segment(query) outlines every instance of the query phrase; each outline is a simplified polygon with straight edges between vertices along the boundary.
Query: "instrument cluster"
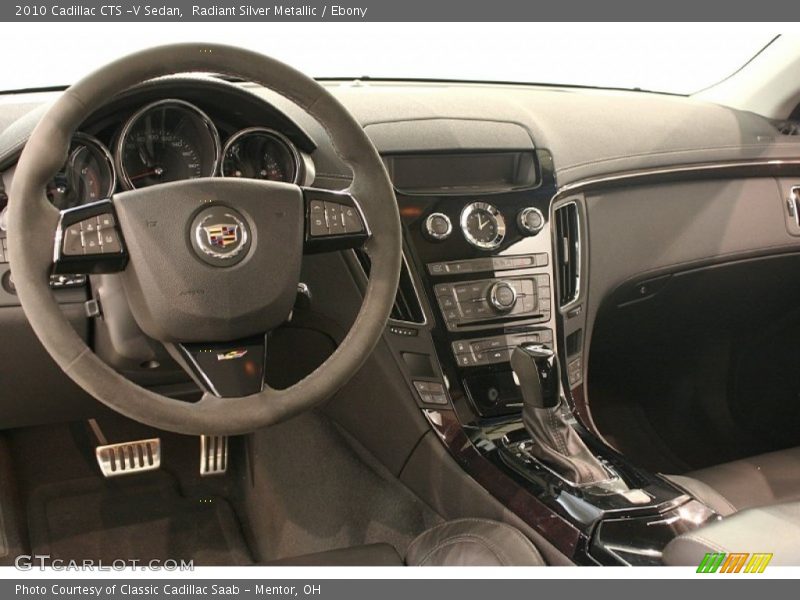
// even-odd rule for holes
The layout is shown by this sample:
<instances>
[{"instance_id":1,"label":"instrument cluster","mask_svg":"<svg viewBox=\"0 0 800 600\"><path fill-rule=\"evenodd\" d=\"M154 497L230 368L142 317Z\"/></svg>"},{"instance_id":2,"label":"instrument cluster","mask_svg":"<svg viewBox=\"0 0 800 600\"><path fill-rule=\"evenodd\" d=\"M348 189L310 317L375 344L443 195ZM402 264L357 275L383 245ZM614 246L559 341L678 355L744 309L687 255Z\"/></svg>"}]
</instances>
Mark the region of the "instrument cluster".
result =
<instances>
[{"instance_id":1,"label":"instrument cluster","mask_svg":"<svg viewBox=\"0 0 800 600\"><path fill-rule=\"evenodd\" d=\"M195 104L180 99L163 99L144 105L126 119L113 138L109 148L96 137L83 132L74 133L65 164L47 187L47 196L58 209L66 209L110 197L117 189L130 190L181 180L214 176L248 178L299 184L302 175L303 161L297 147L282 133L266 127L248 127L234 132L222 143L220 132L212 119Z\"/></svg>"}]
</instances>

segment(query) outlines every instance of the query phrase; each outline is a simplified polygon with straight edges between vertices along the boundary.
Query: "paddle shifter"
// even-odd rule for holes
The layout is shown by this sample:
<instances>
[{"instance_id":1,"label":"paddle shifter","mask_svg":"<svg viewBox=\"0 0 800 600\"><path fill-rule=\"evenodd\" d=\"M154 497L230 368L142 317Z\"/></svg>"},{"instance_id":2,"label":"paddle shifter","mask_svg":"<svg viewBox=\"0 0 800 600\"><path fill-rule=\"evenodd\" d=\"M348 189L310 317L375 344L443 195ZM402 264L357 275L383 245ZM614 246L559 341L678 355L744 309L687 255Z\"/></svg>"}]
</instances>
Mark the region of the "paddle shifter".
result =
<instances>
[{"instance_id":1,"label":"paddle shifter","mask_svg":"<svg viewBox=\"0 0 800 600\"><path fill-rule=\"evenodd\" d=\"M523 398L522 418L525 428L534 441L530 451L532 455L567 480L576 484L585 484L607 480L610 476L567 421L561 409L560 376L558 357L553 351L544 346L536 344L521 344L512 352L511 365L520 386Z\"/></svg>"}]
</instances>

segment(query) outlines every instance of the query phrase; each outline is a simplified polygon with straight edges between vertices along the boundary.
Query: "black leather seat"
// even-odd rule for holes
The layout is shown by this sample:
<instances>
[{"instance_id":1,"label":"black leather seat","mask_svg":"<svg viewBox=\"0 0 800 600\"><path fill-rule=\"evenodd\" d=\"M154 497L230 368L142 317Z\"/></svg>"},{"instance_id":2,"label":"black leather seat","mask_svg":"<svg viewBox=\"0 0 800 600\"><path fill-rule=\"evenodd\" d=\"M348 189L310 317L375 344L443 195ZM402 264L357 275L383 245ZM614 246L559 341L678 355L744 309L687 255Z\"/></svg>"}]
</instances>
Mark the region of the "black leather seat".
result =
<instances>
[{"instance_id":1,"label":"black leather seat","mask_svg":"<svg viewBox=\"0 0 800 600\"><path fill-rule=\"evenodd\" d=\"M422 533L409 545L404 562L393 546L386 544L374 544L328 551L284 559L268 563L269 565L316 566L538 566L546 564L531 541L515 528L503 523L484 519L460 519L445 522Z\"/></svg>"},{"instance_id":2,"label":"black leather seat","mask_svg":"<svg viewBox=\"0 0 800 600\"><path fill-rule=\"evenodd\" d=\"M739 460L692 472L682 476L667 476L675 483L707 504L721 515L726 516L745 509L772 505L800 500L800 447L798 447Z\"/></svg>"}]
</instances>

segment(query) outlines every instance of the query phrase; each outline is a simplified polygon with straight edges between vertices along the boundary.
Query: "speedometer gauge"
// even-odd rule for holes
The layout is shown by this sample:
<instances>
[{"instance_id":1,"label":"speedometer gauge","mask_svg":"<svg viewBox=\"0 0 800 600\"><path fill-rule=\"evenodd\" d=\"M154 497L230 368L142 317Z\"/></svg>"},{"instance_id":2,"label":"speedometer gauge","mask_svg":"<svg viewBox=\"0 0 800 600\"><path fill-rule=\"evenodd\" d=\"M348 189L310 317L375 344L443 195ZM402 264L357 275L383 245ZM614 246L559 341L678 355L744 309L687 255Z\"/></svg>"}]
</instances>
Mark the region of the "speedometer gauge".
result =
<instances>
[{"instance_id":1,"label":"speedometer gauge","mask_svg":"<svg viewBox=\"0 0 800 600\"><path fill-rule=\"evenodd\" d=\"M185 101L172 99L159 101L144 107L132 116L125 125L117 143L116 156L120 178L128 189L140 188L167 182L213 176L217 168L220 151L220 142L217 129L205 113L195 106Z\"/></svg>"},{"instance_id":2,"label":"speedometer gauge","mask_svg":"<svg viewBox=\"0 0 800 600\"><path fill-rule=\"evenodd\" d=\"M107 148L96 138L84 133L75 133L72 138L67 160L64 166L47 186L46 193L53 205L62 210L110 197L114 191L116 183L112 157Z\"/></svg>"},{"instance_id":3,"label":"speedometer gauge","mask_svg":"<svg viewBox=\"0 0 800 600\"><path fill-rule=\"evenodd\" d=\"M224 146L221 170L223 177L237 177L293 183L298 182L300 160L298 151L292 143L282 134L267 128L255 127L242 130L232 136Z\"/></svg>"}]
</instances>

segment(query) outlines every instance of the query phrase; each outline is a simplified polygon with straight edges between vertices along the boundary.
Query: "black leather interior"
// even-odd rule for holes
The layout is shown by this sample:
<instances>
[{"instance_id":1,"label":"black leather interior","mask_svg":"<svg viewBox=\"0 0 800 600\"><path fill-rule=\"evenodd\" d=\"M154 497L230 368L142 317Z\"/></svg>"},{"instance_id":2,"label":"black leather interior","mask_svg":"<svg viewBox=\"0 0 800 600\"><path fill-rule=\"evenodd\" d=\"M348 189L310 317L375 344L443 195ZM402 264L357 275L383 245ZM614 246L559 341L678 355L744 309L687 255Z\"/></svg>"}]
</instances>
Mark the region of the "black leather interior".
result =
<instances>
[{"instance_id":1,"label":"black leather interior","mask_svg":"<svg viewBox=\"0 0 800 600\"><path fill-rule=\"evenodd\" d=\"M535 546L519 530L504 523L483 519L460 519L441 524L423 533L412 542L407 551L406 562L409 566L542 566L544 562Z\"/></svg>"},{"instance_id":2,"label":"black leather interior","mask_svg":"<svg viewBox=\"0 0 800 600\"><path fill-rule=\"evenodd\" d=\"M269 566L402 566L403 562L396 550L390 544L371 544L355 547L339 549L283 559L264 563Z\"/></svg>"},{"instance_id":3,"label":"black leather interior","mask_svg":"<svg viewBox=\"0 0 800 600\"><path fill-rule=\"evenodd\" d=\"M745 509L800 500L800 446L731 462L689 473L681 477L671 476L670 479L711 506L721 515L728 515Z\"/></svg>"},{"instance_id":4,"label":"black leather interior","mask_svg":"<svg viewBox=\"0 0 800 600\"><path fill-rule=\"evenodd\" d=\"M736 514L677 537L666 546L663 555L664 564L673 566L684 565L697 567L708 553L765 553L773 555L770 564L775 565L797 565L800 560L800 503L795 502L766 507L747 509Z\"/></svg>"},{"instance_id":5,"label":"black leather interior","mask_svg":"<svg viewBox=\"0 0 800 600\"><path fill-rule=\"evenodd\" d=\"M405 564L409 566L541 566L545 564L536 547L518 529L503 523L486 519L468 518L445 522L424 532L415 539L408 548ZM400 566L404 564L396 550L390 544L370 544L289 558L267 563L268 565L321 566Z\"/></svg>"}]
</instances>

